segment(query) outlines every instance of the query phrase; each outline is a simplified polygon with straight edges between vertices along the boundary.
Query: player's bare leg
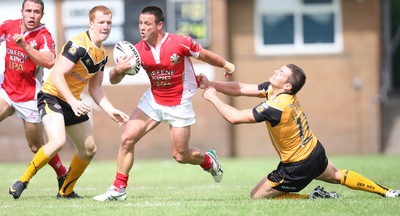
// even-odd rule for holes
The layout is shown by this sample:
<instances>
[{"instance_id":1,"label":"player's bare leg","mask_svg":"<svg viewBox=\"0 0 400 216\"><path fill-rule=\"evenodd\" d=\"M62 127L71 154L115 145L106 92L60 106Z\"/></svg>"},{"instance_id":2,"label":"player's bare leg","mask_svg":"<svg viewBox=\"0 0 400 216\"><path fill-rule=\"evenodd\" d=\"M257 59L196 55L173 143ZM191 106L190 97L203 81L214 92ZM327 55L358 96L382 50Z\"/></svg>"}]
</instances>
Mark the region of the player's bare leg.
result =
<instances>
[{"instance_id":1,"label":"player's bare leg","mask_svg":"<svg viewBox=\"0 0 400 216\"><path fill-rule=\"evenodd\" d=\"M57 198L69 198L67 199L76 198L83 198L74 192L74 187L77 181L84 172L96 153L97 148L94 141L93 132L92 126L90 121L86 121L84 122L66 127L66 131L71 140L74 144L78 152L74 156L69 167L70 167L68 174L64 182L57 195Z\"/></svg>"},{"instance_id":2,"label":"player's bare leg","mask_svg":"<svg viewBox=\"0 0 400 216\"><path fill-rule=\"evenodd\" d=\"M126 200L127 196L126 192L126 188L128 184L129 177L129 173L134 163L134 149L136 144L143 136L156 127L160 123L153 120L146 115L143 111L138 108L137 107L132 114L121 137L121 142L118 154L118 158L117 160L118 164L116 176L113 185L103 194L98 195L92 198L95 200L103 202L106 201L122 201Z\"/></svg>"},{"instance_id":3,"label":"player's bare leg","mask_svg":"<svg viewBox=\"0 0 400 216\"><path fill-rule=\"evenodd\" d=\"M0 96L0 122L1 122L8 117L14 114L15 110L2 98Z\"/></svg>"},{"instance_id":4,"label":"player's bare leg","mask_svg":"<svg viewBox=\"0 0 400 216\"><path fill-rule=\"evenodd\" d=\"M223 172L222 168L219 163L215 150L210 150L204 153L197 148L189 146L190 132L190 126L182 127L174 127L170 126L171 145L172 151L172 155L176 161L180 163L187 164L200 165L205 171L209 172L217 183L221 181L223 176Z\"/></svg>"}]
</instances>

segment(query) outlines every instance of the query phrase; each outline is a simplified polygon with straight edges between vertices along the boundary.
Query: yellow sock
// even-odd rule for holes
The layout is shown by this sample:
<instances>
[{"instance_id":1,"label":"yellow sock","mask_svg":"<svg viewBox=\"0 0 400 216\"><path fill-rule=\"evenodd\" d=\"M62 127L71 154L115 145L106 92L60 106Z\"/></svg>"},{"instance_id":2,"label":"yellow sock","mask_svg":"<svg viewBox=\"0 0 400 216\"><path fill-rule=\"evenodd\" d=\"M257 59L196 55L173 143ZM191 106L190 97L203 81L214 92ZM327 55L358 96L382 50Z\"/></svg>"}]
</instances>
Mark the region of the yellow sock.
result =
<instances>
[{"instance_id":1,"label":"yellow sock","mask_svg":"<svg viewBox=\"0 0 400 216\"><path fill-rule=\"evenodd\" d=\"M287 193L273 197L273 199L308 199L309 197L309 195L300 194L292 193Z\"/></svg>"},{"instance_id":2,"label":"yellow sock","mask_svg":"<svg viewBox=\"0 0 400 216\"><path fill-rule=\"evenodd\" d=\"M353 171L346 170L342 170L342 173L341 184L346 186L349 188L356 190L360 190L364 191L378 194L382 196L386 196L386 192L388 191L388 188L382 186L376 183L357 173Z\"/></svg>"},{"instance_id":3,"label":"yellow sock","mask_svg":"<svg viewBox=\"0 0 400 216\"><path fill-rule=\"evenodd\" d=\"M41 147L37 152L25 171L23 175L19 180L22 182L29 182L31 179L37 172L39 170L47 164L51 159L50 157L46 155L43 151L43 147Z\"/></svg>"},{"instance_id":4,"label":"yellow sock","mask_svg":"<svg viewBox=\"0 0 400 216\"><path fill-rule=\"evenodd\" d=\"M85 161L79 158L77 154L75 154L71 162L67 176L59 192L61 196L65 196L71 194L73 191L74 186L76 182L83 173L87 167L89 165L90 161Z\"/></svg>"}]
</instances>

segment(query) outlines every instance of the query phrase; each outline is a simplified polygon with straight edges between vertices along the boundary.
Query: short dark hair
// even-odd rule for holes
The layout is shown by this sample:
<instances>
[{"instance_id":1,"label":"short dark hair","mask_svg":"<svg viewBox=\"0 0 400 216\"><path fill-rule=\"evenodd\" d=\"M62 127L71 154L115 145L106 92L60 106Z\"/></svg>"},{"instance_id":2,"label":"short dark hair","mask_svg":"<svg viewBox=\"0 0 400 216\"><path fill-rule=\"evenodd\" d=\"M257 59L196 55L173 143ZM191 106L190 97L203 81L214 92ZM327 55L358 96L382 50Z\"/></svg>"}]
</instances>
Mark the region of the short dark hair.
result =
<instances>
[{"instance_id":1,"label":"short dark hair","mask_svg":"<svg viewBox=\"0 0 400 216\"><path fill-rule=\"evenodd\" d=\"M162 9L156 6L148 6L142 9L141 14L150 14L155 16L155 20L156 24L160 23L161 22L165 22L165 18Z\"/></svg>"},{"instance_id":2,"label":"short dark hair","mask_svg":"<svg viewBox=\"0 0 400 216\"><path fill-rule=\"evenodd\" d=\"M291 93L294 94L301 90L301 89L304 85L306 81L306 76L303 70L299 67L293 64L287 64L289 65L285 65L292 71L292 75L288 78L288 82L292 85Z\"/></svg>"},{"instance_id":3,"label":"short dark hair","mask_svg":"<svg viewBox=\"0 0 400 216\"><path fill-rule=\"evenodd\" d=\"M42 7L42 14L44 11L44 4L42 0L24 0L22 4L22 9L24 9L25 3L28 1L36 3L41 5Z\"/></svg>"}]
</instances>

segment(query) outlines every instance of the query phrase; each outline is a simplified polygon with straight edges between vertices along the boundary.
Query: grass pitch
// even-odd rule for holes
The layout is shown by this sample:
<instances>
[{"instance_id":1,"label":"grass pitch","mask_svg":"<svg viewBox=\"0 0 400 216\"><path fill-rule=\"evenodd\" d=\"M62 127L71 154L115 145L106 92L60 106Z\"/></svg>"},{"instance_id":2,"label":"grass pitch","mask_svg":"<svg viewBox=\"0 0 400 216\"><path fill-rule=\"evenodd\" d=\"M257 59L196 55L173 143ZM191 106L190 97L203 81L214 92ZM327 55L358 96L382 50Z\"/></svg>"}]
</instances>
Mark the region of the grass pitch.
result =
<instances>
[{"instance_id":1,"label":"grass pitch","mask_svg":"<svg viewBox=\"0 0 400 216\"><path fill-rule=\"evenodd\" d=\"M90 199L95 195L105 192L114 180L116 169L116 161L93 161L75 186L75 191L86 198L81 200L56 200L57 184L54 171L48 166L44 167L33 179L18 200L14 200L8 193L9 186L22 174L28 163L0 163L0 215L135 215L168 216L187 215L191 216L248 215L363 215L398 215L400 211L400 199L387 199L374 194L351 190L340 185L334 185L318 181L314 181L300 193L307 194L319 185L330 191L334 190L342 195L341 200L260 200L254 201L249 198L250 190L259 180L276 167L279 160L275 158L237 159L221 158L220 162L224 169L224 177L221 183L214 183L210 175L197 166L179 164L172 160L138 160L130 174L128 190L128 199L123 202L110 202L102 203ZM400 189L400 156L339 156L329 158L337 167L353 170L385 186Z\"/></svg>"}]
</instances>

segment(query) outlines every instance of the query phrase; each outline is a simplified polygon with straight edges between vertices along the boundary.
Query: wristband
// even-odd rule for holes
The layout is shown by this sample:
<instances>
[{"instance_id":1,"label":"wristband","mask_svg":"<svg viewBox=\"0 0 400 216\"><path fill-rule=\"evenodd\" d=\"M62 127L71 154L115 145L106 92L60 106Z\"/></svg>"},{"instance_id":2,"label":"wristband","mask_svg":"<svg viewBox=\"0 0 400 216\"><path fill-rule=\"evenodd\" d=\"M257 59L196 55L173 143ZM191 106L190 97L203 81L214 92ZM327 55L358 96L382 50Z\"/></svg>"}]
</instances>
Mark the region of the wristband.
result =
<instances>
[{"instance_id":1,"label":"wristband","mask_svg":"<svg viewBox=\"0 0 400 216\"><path fill-rule=\"evenodd\" d=\"M228 61L227 60L223 68L230 74L234 73L235 69L235 65L231 63Z\"/></svg>"}]
</instances>

